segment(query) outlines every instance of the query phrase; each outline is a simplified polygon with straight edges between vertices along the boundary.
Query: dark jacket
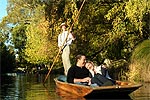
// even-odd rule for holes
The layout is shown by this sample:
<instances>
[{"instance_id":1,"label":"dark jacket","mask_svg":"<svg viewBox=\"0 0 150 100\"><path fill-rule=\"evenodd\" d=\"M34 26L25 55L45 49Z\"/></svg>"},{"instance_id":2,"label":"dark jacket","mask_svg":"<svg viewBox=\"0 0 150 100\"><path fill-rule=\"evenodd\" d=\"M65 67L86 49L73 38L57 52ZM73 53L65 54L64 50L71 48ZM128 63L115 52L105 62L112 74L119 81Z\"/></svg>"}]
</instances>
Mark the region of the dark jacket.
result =
<instances>
[{"instance_id":1,"label":"dark jacket","mask_svg":"<svg viewBox=\"0 0 150 100\"><path fill-rule=\"evenodd\" d=\"M89 77L89 73L90 73L88 69L86 67L82 67L82 68L77 66L74 66L70 67L70 68L67 75L67 82L70 83L74 83L74 78L81 79L86 78L84 77Z\"/></svg>"}]
</instances>

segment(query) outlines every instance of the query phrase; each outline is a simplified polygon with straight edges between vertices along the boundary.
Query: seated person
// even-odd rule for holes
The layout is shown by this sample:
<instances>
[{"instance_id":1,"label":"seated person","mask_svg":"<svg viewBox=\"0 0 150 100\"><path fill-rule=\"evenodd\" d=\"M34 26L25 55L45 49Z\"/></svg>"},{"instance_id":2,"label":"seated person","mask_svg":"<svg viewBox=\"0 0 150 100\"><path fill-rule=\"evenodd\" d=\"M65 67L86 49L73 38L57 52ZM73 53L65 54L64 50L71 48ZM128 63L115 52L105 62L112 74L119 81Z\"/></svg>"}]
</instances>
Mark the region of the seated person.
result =
<instances>
[{"instance_id":1,"label":"seated person","mask_svg":"<svg viewBox=\"0 0 150 100\"><path fill-rule=\"evenodd\" d=\"M89 74L90 73L88 69L85 67L86 61L86 57L83 55L77 55L76 60L76 65L69 68L67 76L67 82L70 83L74 83L86 85L90 85L91 81L91 77L90 79Z\"/></svg>"},{"instance_id":2,"label":"seated person","mask_svg":"<svg viewBox=\"0 0 150 100\"><path fill-rule=\"evenodd\" d=\"M103 75L96 72L95 68L96 68L94 65L94 63L90 61L88 61L85 65L86 68L90 71L91 81L92 84L96 83L97 85L102 86L115 85L115 82L109 79Z\"/></svg>"},{"instance_id":3,"label":"seated person","mask_svg":"<svg viewBox=\"0 0 150 100\"><path fill-rule=\"evenodd\" d=\"M95 70L97 74L98 73L105 77L109 79L113 79L109 76L108 72L107 65L108 64L104 63L103 64L99 66L95 66Z\"/></svg>"},{"instance_id":4,"label":"seated person","mask_svg":"<svg viewBox=\"0 0 150 100\"><path fill-rule=\"evenodd\" d=\"M105 59L103 63L104 64L102 64L99 66L95 66L95 70L97 74L98 73L107 78L111 80L112 81L114 82L112 83L116 83L116 81L114 80L109 76L108 69L111 65L111 61L109 59Z\"/></svg>"}]
</instances>

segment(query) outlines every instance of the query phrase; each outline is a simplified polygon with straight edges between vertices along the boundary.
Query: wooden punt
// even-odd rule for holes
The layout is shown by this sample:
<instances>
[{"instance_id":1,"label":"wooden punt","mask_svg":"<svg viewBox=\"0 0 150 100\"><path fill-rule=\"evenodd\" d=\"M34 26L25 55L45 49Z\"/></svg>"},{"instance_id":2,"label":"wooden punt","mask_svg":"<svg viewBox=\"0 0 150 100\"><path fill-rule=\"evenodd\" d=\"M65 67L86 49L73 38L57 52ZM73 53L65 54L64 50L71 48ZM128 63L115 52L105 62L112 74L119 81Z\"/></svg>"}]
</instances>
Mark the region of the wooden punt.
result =
<instances>
[{"instance_id":1,"label":"wooden punt","mask_svg":"<svg viewBox=\"0 0 150 100\"><path fill-rule=\"evenodd\" d=\"M55 82L57 91L60 90L58 91L62 91L68 94L69 95L73 95L78 97L95 96L93 97L100 96L113 96L117 95L118 96L127 95L138 89L138 88L142 86L142 84L136 83L127 82L117 81L117 85L109 86L100 86L94 87L81 85L69 83L62 81L58 80L60 79L55 78L54 80Z\"/></svg>"}]
</instances>

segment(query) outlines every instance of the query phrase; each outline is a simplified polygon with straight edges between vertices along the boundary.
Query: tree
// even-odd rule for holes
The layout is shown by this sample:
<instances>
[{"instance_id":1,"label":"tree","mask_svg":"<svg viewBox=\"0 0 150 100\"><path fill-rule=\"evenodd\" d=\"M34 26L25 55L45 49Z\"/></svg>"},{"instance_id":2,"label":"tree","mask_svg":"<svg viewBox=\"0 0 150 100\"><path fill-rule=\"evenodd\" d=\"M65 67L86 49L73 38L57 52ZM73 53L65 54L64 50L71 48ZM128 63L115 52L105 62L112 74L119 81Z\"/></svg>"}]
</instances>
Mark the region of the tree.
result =
<instances>
[{"instance_id":1,"label":"tree","mask_svg":"<svg viewBox=\"0 0 150 100\"><path fill-rule=\"evenodd\" d=\"M131 55L135 47L142 41L148 39L148 37L150 37L149 23L150 23L149 17L150 13L150 7L148 6L150 3L150 1L146 0L130 0L128 1L113 3L112 7L105 16L105 18L111 22L112 22L112 28L107 34L109 38L109 43L113 43L112 45L116 44L116 42L120 44L118 45L116 45L113 49L109 49L112 51L115 48L119 46L118 50L115 51L118 51L119 49L120 56L124 59L125 59L129 62ZM122 76L127 77L129 76L124 73L127 73L128 70L123 70L124 76L122 73ZM140 73L137 74L140 76ZM132 74L133 72L129 73ZM119 58L121 57L116 57Z\"/></svg>"},{"instance_id":2,"label":"tree","mask_svg":"<svg viewBox=\"0 0 150 100\"><path fill-rule=\"evenodd\" d=\"M127 1L119 3L114 3L112 8L109 10L107 15L105 15L105 19L106 17L108 21L109 20L112 21L112 28L108 34L110 38L110 42L116 41L119 40L123 41L123 45L122 52L127 53L127 54L131 53L134 47L143 40L146 39L148 38L146 37L150 37L150 33L149 35L150 30L148 29L147 29L150 22L148 17L144 17L147 16L149 16L150 11L150 7L148 6L150 3L150 1L146 0L130 0L128 1Z\"/></svg>"},{"instance_id":3,"label":"tree","mask_svg":"<svg viewBox=\"0 0 150 100\"><path fill-rule=\"evenodd\" d=\"M35 64L49 64L52 59L54 54L55 54L56 49L54 48L56 48L54 44L53 39L51 39L49 38L49 34L47 30L49 26L48 25L48 21L47 21L43 18L43 19L38 21L40 22L35 24L34 23L29 25L27 28L26 33L27 38L27 42L24 50L25 55L24 58L29 62Z\"/></svg>"},{"instance_id":4,"label":"tree","mask_svg":"<svg viewBox=\"0 0 150 100\"><path fill-rule=\"evenodd\" d=\"M73 22L74 24L73 29L72 29L76 37L75 43L71 46L71 57L72 65L74 62L74 58L78 53L86 54L87 58L91 60L95 61L99 64L103 63L102 62L104 58L109 58L113 60L117 60L124 59L128 61L135 46L140 42L146 39L150 36L149 31L149 16L148 18L149 12L149 1L143 0L139 1L139 0L120 1L116 0L94 0L86 1L81 11L77 20L75 19L80 7L84 0L9 0L8 11L8 15L3 20L1 24L5 30L5 32L9 30L12 33L13 41L15 44L15 48L21 47L19 55L26 60L31 63L38 64L47 64L51 63L58 52L57 43L57 37L60 32L60 28L59 26L62 22L66 22L68 25L68 30ZM57 63L60 67L61 63L60 58Z\"/></svg>"},{"instance_id":5,"label":"tree","mask_svg":"<svg viewBox=\"0 0 150 100\"><path fill-rule=\"evenodd\" d=\"M131 59L131 63L129 67L130 68L129 72L130 71L128 74L129 79L132 81L138 81L140 80L146 82L150 82L150 76L149 78L150 74L149 76L150 70L150 61L149 63L150 59L150 40L145 40L143 41L139 44L137 45L133 53L132 54Z\"/></svg>"},{"instance_id":6,"label":"tree","mask_svg":"<svg viewBox=\"0 0 150 100\"><path fill-rule=\"evenodd\" d=\"M10 44L10 39L11 41L10 35L9 37L10 33L8 29L7 31L4 30L8 28L6 27L0 27L0 38L1 36L0 41L0 69L1 73L13 72L15 68L16 64L15 53L13 49L13 45Z\"/></svg>"},{"instance_id":7,"label":"tree","mask_svg":"<svg viewBox=\"0 0 150 100\"><path fill-rule=\"evenodd\" d=\"M50 48L54 48L52 46L50 46L54 44L48 45L50 44L49 37L50 36L48 32L49 32L49 26L47 22L49 22L42 18L45 18L45 5L43 1L39 1L35 0L32 1L28 0L17 0L19 1L10 0L8 3L8 8L7 6L8 12L8 16L6 16L5 20L1 23L4 28L5 25L9 25L6 23L12 24L9 30L11 31L12 35L12 39L16 49L18 50L19 58L20 58L20 62L27 62L21 60L26 60L31 63L35 64L44 63L44 64L50 62L50 60L49 58L51 57L52 53L50 55ZM33 47L36 47L43 46L40 48L44 48L42 50L37 48L36 50L33 50L33 52L30 52L31 47L30 45L31 43ZM36 41L41 41L40 43L42 45L39 45ZM43 53L40 53L40 52L44 52L44 55L43 57ZM44 25L46 21L47 24L45 25ZM33 36L32 39L29 37ZM34 26L35 28L37 30L34 30ZM36 39L38 40L34 41L36 37ZM37 52L39 52L38 55L37 56ZM43 34L46 33L45 35ZM51 42L53 41L52 39ZM40 40L44 40L42 41ZM36 48L32 48L34 49ZM54 50L56 49L52 49Z\"/></svg>"},{"instance_id":8,"label":"tree","mask_svg":"<svg viewBox=\"0 0 150 100\"><path fill-rule=\"evenodd\" d=\"M1 55L0 62L1 64L0 69L2 73L13 72L16 66L15 54L13 50L7 48L5 44L3 43L5 42L1 42L0 47L1 45L0 52L0 57Z\"/></svg>"}]
</instances>

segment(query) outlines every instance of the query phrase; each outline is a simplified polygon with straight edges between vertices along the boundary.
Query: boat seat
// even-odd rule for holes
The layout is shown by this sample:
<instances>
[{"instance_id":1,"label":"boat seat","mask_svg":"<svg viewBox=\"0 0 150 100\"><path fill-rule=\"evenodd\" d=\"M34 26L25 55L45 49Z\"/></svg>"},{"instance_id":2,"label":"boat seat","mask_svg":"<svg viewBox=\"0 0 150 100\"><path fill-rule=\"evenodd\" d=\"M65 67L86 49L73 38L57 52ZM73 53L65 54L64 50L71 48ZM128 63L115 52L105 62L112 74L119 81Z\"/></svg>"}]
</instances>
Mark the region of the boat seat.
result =
<instances>
[{"instance_id":1,"label":"boat seat","mask_svg":"<svg viewBox=\"0 0 150 100\"><path fill-rule=\"evenodd\" d=\"M64 75L60 75L59 77L58 75L58 80L63 82L67 82L67 77Z\"/></svg>"}]
</instances>

